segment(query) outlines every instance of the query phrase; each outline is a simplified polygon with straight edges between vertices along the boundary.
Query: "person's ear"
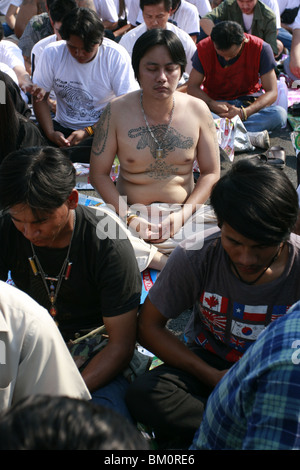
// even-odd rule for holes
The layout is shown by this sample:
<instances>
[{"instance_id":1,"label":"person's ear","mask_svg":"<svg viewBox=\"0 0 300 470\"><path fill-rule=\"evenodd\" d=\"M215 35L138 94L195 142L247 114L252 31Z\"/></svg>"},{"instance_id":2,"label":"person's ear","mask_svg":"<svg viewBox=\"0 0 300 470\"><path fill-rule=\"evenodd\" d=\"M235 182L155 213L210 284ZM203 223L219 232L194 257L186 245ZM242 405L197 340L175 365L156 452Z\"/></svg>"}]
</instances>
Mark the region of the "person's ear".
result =
<instances>
[{"instance_id":1,"label":"person's ear","mask_svg":"<svg viewBox=\"0 0 300 470\"><path fill-rule=\"evenodd\" d=\"M75 209L78 205L79 198L79 194L77 190L75 189L74 188L68 198L68 202L70 210L71 209Z\"/></svg>"}]
</instances>

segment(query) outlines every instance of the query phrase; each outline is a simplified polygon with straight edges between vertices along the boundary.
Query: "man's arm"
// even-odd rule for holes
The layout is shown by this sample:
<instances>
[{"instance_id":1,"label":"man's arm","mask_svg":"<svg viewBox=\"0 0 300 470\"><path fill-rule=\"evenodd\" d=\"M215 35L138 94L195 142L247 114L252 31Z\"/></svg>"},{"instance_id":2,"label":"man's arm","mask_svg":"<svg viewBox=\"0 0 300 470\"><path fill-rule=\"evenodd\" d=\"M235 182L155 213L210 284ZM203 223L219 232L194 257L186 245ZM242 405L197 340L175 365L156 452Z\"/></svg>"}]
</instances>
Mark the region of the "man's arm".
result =
<instances>
[{"instance_id":1,"label":"man's arm","mask_svg":"<svg viewBox=\"0 0 300 470\"><path fill-rule=\"evenodd\" d=\"M138 339L141 344L163 361L194 376L204 383L212 387L216 385L225 373L225 371L219 371L208 365L185 346L186 345L182 342L165 327L167 320L151 302L147 296L138 319Z\"/></svg>"},{"instance_id":2,"label":"man's arm","mask_svg":"<svg viewBox=\"0 0 300 470\"><path fill-rule=\"evenodd\" d=\"M119 193L110 177L110 174L114 159L117 153L117 139L112 110L112 103L109 103L106 107L101 115L99 120L96 125L91 152L90 163L90 182L105 202L113 206L118 214L122 217L126 217L127 211L127 206L126 202L120 205L121 198Z\"/></svg>"},{"instance_id":3,"label":"man's arm","mask_svg":"<svg viewBox=\"0 0 300 470\"><path fill-rule=\"evenodd\" d=\"M219 148L216 129L212 116L206 104L201 101L195 101L196 111L194 115L201 116L201 124L199 127L199 137L196 156L197 161L200 171L200 175L193 190L183 205L182 211L172 214L170 223L171 229L171 236L176 233L199 207L205 203L209 197L213 186L218 180L220 176L220 159Z\"/></svg>"},{"instance_id":4,"label":"man's arm","mask_svg":"<svg viewBox=\"0 0 300 470\"><path fill-rule=\"evenodd\" d=\"M16 16L18 9L18 7L12 4L10 4L6 14L5 17L6 22L11 29L14 30L16 21Z\"/></svg>"},{"instance_id":5,"label":"man's arm","mask_svg":"<svg viewBox=\"0 0 300 470\"><path fill-rule=\"evenodd\" d=\"M214 26L214 22L210 19L205 17L200 20L200 26L203 31L204 31L207 36L210 36L212 30Z\"/></svg>"},{"instance_id":6,"label":"man's arm","mask_svg":"<svg viewBox=\"0 0 300 470\"><path fill-rule=\"evenodd\" d=\"M136 339L137 317L137 308L126 313L113 317L104 317L103 319L109 339L108 343L89 363L82 372L82 376L90 392L95 391L115 378L118 374L124 370L129 363L133 355Z\"/></svg>"},{"instance_id":7,"label":"man's arm","mask_svg":"<svg viewBox=\"0 0 300 470\"><path fill-rule=\"evenodd\" d=\"M191 95L204 101L207 105L211 111L218 115L228 112L229 108L226 102L219 102L211 98L200 88L204 80L205 75L199 72L193 68L188 81L187 93Z\"/></svg>"},{"instance_id":8,"label":"man's arm","mask_svg":"<svg viewBox=\"0 0 300 470\"><path fill-rule=\"evenodd\" d=\"M26 26L31 18L35 15L39 14L46 11L46 0L23 0L18 12L16 19L15 28L15 34L19 39L22 35Z\"/></svg>"},{"instance_id":9,"label":"man's arm","mask_svg":"<svg viewBox=\"0 0 300 470\"><path fill-rule=\"evenodd\" d=\"M230 119L237 115L242 119L243 119L242 109L225 102L218 102L208 97L208 96L204 91L199 88L205 76L193 69L188 82L188 93L205 101L212 112L213 112L221 117L226 117ZM251 105L246 108L247 117L248 117L264 108L273 104L277 98L277 83L275 71L273 69L261 76L262 87L264 91Z\"/></svg>"},{"instance_id":10,"label":"man's arm","mask_svg":"<svg viewBox=\"0 0 300 470\"><path fill-rule=\"evenodd\" d=\"M69 142L62 133L54 130L53 124L51 116L50 109L48 103L49 92L45 94L45 95L42 101L37 101L34 97L33 102L33 108L38 122L46 136L49 140L57 145L57 146L62 147L70 146Z\"/></svg>"},{"instance_id":11,"label":"man's arm","mask_svg":"<svg viewBox=\"0 0 300 470\"><path fill-rule=\"evenodd\" d=\"M294 29L290 54L290 62L289 66L292 73L294 75L298 78L300 78L300 29Z\"/></svg>"}]
</instances>

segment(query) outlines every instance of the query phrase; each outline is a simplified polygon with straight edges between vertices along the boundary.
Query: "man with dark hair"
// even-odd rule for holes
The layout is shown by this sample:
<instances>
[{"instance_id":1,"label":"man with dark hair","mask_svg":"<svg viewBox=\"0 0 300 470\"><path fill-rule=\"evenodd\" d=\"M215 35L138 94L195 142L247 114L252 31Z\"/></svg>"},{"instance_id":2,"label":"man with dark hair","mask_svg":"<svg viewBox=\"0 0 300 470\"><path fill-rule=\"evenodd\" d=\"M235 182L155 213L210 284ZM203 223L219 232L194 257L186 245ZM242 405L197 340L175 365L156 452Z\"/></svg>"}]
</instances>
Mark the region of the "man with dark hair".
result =
<instances>
[{"instance_id":1,"label":"man with dark hair","mask_svg":"<svg viewBox=\"0 0 300 470\"><path fill-rule=\"evenodd\" d=\"M130 387L127 393L127 404L134 418L152 428L159 442L176 439L189 445L200 424L207 399L214 388L229 368L239 360L270 322L285 314L290 306L299 299L300 293L299 277L300 273L300 238L292 232L298 214L298 200L296 190L284 173L266 164L256 164L247 159L239 161L216 183L211 195L211 202L219 223L219 230L205 238L203 247L183 243L173 251L166 266L149 292L138 319L138 337L141 344L162 360L164 364L142 375ZM185 333L186 345L166 328L167 320L177 317L192 305L193 309Z\"/></svg>"},{"instance_id":2,"label":"man with dark hair","mask_svg":"<svg viewBox=\"0 0 300 470\"><path fill-rule=\"evenodd\" d=\"M287 116L287 111L282 107L274 104L277 98L277 81L275 71L276 63L270 45L255 36L244 33L243 28L237 23L233 21L222 21L214 26L210 36L197 44L197 51L193 58L193 69L190 75L188 85L188 93L205 101L214 115L231 119L235 116L239 116L248 131L256 133L263 132L266 136L261 142L252 140L252 144L266 149L269 145L268 131L281 128L286 124Z\"/></svg>"},{"instance_id":3,"label":"man with dark hair","mask_svg":"<svg viewBox=\"0 0 300 470\"><path fill-rule=\"evenodd\" d=\"M200 21L201 29L209 36L211 33L212 29L218 22L227 21L234 21L241 25L245 33L248 33L260 38L266 42L271 46L273 53L276 56L278 52L277 38L276 15L263 1L257 0L226 0L228 1L223 1L204 16Z\"/></svg>"},{"instance_id":4,"label":"man with dark hair","mask_svg":"<svg viewBox=\"0 0 300 470\"><path fill-rule=\"evenodd\" d=\"M68 156L59 149L52 147L42 147L15 151L4 159L0 168L0 207L3 213L0 219L0 279L5 281L9 271L15 285L29 295L48 310L56 322L66 342L104 324L109 338L108 344L96 354L81 373L95 401L109 403L127 416L122 395L129 383L121 373L131 359L135 347L137 309L140 301L141 278L130 242L125 237L112 239L101 230L101 209L95 210L78 204L78 192L75 188L76 180L75 170Z\"/></svg>"},{"instance_id":5,"label":"man with dark hair","mask_svg":"<svg viewBox=\"0 0 300 470\"><path fill-rule=\"evenodd\" d=\"M106 104L113 98L139 88L134 78L129 55L118 44L104 37L104 28L102 22L94 11L84 8L76 8L64 16L60 32L63 41L56 41L45 48L35 70L33 81L43 87L47 92L43 101L39 103L33 102L34 110L39 124L50 143L60 147L75 147L82 142L79 154L80 162L88 162L93 132L93 126L97 121ZM55 92L57 104L55 117L52 121L47 101L48 96L51 90Z\"/></svg>"},{"instance_id":6,"label":"man with dark hair","mask_svg":"<svg viewBox=\"0 0 300 470\"><path fill-rule=\"evenodd\" d=\"M144 22L122 36L120 43L128 52L131 57L134 45L137 39L148 30L159 28L167 29L177 34L183 45L187 59L186 73L189 74L192 68L192 57L196 49L195 43L189 35L189 34L168 21L170 15L172 10L172 0L141 0L140 5L143 15Z\"/></svg>"},{"instance_id":7,"label":"man with dark hair","mask_svg":"<svg viewBox=\"0 0 300 470\"><path fill-rule=\"evenodd\" d=\"M148 442L134 425L112 410L81 399L57 396L57 397L39 395L26 398L1 415L0 424L0 450L115 450L119 451L128 450L149 450Z\"/></svg>"},{"instance_id":8,"label":"man with dark hair","mask_svg":"<svg viewBox=\"0 0 300 470\"><path fill-rule=\"evenodd\" d=\"M189 230L201 230L206 209L203 205L209 197L212 186L219 178L220 166L219 151L214 123L207 106L201 101L177 91L178 83L185 68L186 58L181 41L174 32L164 29L154 29L146 32L136 41L132 55L133 68L141 89L117 99L107 106L98 123L91 154L90 177L93 185L107 204L111 206L124 222L127 222L129 234L133 243L141 272L148 266L161 270L167 261L167 256L181 239L186 237ZM109 175L116 152L120 162L120 172L116 186L111 180ZM193 164L195 157L199 165L200 176L195 186L193 176Z\"/></svg>"}]
</instances>

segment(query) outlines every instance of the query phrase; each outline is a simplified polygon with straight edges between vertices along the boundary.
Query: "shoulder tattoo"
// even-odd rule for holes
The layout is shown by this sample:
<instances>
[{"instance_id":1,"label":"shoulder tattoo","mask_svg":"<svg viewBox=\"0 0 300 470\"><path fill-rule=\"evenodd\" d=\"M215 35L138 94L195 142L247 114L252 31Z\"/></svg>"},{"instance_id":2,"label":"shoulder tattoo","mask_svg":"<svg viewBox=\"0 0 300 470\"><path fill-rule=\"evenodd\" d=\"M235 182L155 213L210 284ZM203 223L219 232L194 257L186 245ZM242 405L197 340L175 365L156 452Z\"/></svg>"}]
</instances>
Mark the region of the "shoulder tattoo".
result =
<instances>
[{"instance_id":1,"label":"shoulder tattoo","mask_svg":"<svg viewBox=\"0 0 300 470\"><path fill-rule=\"evenodd\" d=\"M100 117L95 127L95 131L93 141L93 153L99 156L104 152L106 145L108 134L110 120L111 114L111 106L109 103L105 108Z\"/></svg>"}]
</instances>

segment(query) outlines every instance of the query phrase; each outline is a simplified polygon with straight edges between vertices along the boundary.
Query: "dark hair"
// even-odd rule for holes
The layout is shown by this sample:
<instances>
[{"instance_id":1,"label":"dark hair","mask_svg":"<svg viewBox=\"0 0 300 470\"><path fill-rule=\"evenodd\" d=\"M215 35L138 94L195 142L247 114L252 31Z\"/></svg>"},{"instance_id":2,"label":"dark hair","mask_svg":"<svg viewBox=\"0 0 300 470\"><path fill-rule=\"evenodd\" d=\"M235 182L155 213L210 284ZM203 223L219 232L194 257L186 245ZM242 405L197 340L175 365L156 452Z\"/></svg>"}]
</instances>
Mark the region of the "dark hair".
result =
<instances>
[{"instance_id":1,"label":"dark hair","mask_svg":"<svg viewBox=\"0 0 300 470\"><path fill-rule=\"evenodd\" d=\"M32 147L24 149L16 150L5 157L0 166L0 209L7 210L18 204L25 204L29 206L33 212L43 211L50 212L61 206L68 198L76 184L76 172L74 167L68 156L60 148L48 147Z\"/></svg>"},{"instance_id":2,"label":"dark hair","mask_svg":"<svg viewBox=\"0 0 300 470\"><path fill-rule=\"evenodd\" d=\"M172 0L140 0L140 7L143 12L144 7L148 5L155 5L163 3L165 8L165 11L168 12L172 7Z\"/></svg>"},{"instance_id":3,"label":"dark hair","mask_svg":"<svg viewBox=\"0 0 300 470\"><path fill-rule=\"evenodd\" d=\"M150 450L147 441L129 421L110 408L95 404L89 401L66 397L59 397L37 395L21 400L2 415L0 421L0 450Z\"/></svg>"},{"instance_id":4,"label":"dark hair","mask_svg":"<svg viewBox=\"0 0 300 470\"><path fill-rule=\"evenodd\" d=\"M232 21L221 21L214 26L211 32L211 39L218 49L224 51L230 49L234 45L241 45L244 39L244 31L241 25L236 22Z\"/></svg>"},{"instance_id":5,"label":"dark hair","mask_svg":"<svg viewBox=\"0 0 300 470\"><path fill-rule=\"evenodd\" d=\"M232 167L215 185L212 191L210 200L220 226L224 223L228 224L235 230L247 238L268 245L276 245L288 239L296 223L298 212L298 195L290 180L281 170L272 167L265 163L257 162L252 158L238 161Z\"/></svg>"},{"instance_id":6,"label":"dark hair","mask_svg":"<svg viewBox=\"0 0 300 470\"><path fill-rule=\"evenodd\" d=\"M73 35L77 36L84 42L84 49L89 53L95 44L101 44L104 36L104 25L96 13L92 10L88 8L79 7L69 12L64 16L59 32L63 40L68 40L72 34Z\"/></svg>"},{"instance_id":7,"label":"dark hair","mask_svg":"<svg viewBox=\"0 0 300 470\"><path fill-rule=\"evenodd\" d=\"M136 79L139 80L139 65L141 60L150 48L160 45L166 46L174 63L180 65L181 69L181 75L184 73L187 62L185 51L181 41L176 34L169 30L158 28L156 29L148 30L137 39L134 45L132 53L132 65Z\"/></svg>"},{"instance_id":8,"label":"dark hair","mask_svg":"<svg viewBox=\"0 0 300 470\"><path fill-rule=\"evenodd\" d=\"M49 14L53 22L61 22L66 14L70 11L78 7L77 4L76 0L54 0L49 9Z\"/></svg>"}]
</instances>

